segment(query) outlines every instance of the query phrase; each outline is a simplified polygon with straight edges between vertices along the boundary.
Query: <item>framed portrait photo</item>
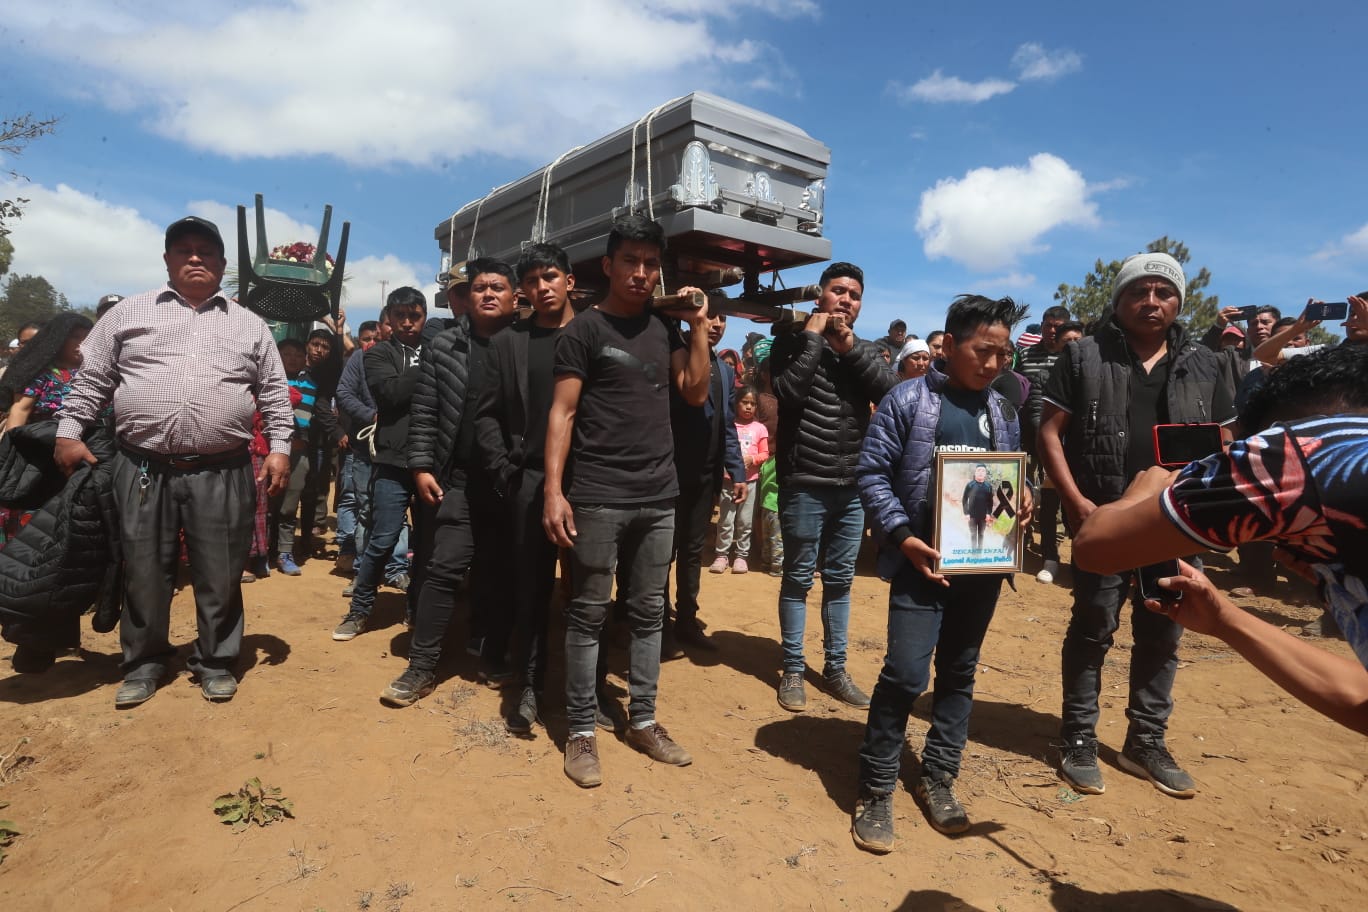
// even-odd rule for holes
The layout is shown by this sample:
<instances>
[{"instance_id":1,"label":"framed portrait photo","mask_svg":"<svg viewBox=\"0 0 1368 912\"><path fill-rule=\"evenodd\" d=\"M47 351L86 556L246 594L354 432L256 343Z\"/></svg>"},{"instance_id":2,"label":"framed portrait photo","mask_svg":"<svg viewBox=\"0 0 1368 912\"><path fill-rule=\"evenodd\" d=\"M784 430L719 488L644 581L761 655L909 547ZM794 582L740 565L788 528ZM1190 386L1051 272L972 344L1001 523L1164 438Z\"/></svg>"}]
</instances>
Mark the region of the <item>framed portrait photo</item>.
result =
<instances>
[{"instance_id":1,"label":"framed portrait photo","mask_svg":"<svg viewBox=\"0 0 1368 912\"><path fill-rule=\"evenodd\" d=\"M1019 521L1027 458L1022 452L937 453L934 501L934 546L940 555L935 571L944 574L1021 572L1023 541Z\"/></svg>"}]
</instances>

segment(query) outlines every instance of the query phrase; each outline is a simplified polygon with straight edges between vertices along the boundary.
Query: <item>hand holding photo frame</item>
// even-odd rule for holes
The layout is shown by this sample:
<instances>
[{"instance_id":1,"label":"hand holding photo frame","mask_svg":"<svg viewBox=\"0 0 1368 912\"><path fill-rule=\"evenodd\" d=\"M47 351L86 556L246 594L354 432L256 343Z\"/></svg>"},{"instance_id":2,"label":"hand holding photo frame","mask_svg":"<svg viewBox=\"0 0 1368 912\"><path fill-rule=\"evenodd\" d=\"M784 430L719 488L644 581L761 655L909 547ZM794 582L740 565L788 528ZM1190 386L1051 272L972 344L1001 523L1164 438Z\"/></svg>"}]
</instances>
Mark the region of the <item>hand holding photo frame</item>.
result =
<instances>
[{"instance_id":1,"label":"hand holding photo frame","mask_svg":"<svg viewBox=\"0 0 1368 912\"><path fill-rule=\"evenodd\" d=\"M941 574L1000 573L1021 572L1023 541L1019 522L1027 456L1023 453L971 452L972 453L937 453L933 507L934 547L941 555L934 570Z\"/></svg>"}]
</instances>

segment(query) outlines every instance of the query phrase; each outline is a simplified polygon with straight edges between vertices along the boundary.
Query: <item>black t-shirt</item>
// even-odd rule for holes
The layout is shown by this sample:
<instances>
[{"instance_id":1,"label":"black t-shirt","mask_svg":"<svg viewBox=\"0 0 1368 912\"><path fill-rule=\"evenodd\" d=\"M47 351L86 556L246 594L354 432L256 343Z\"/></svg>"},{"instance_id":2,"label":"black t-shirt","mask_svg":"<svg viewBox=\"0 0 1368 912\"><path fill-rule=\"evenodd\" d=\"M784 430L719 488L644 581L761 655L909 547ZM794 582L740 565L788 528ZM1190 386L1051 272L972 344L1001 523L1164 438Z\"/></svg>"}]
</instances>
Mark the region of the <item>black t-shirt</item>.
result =
<instances>
[{"instance_id":1,"label":"black t-shirt","mask_svg":"<svg viewBox=\"0 0 1368 912\"><path fill-rule=\"evenodd\" d=\"M582 312L558 334L555 346L555 376L578 376L584 381L575 417L566 497L575 504L635 504L674 498L678 493L670 415L670 353L686 345L677 330L650 312L637 317L612 317L596 307Z\"/></svg>"},{"instance_id":2,"label":"black t-shirt","mask_svg":"<svg viewBox=\"0 0 1368 912\"><path fill-rule=\"evenodd\" d=\"M1169 418L1166 388L1172 363L1172 352L1167 352L1148 374L1127 348L1131 363L1127 414L1127 441L1125 459L1127 480L1155 464L1153 429L1155 424L1167 423ZM1074 400L1078 390L1075 382L1072 351L1066 348L1051 373L1044 391L1043 398L1071 412L1081 405ZM1226 420L1229 409L1228 403L1223 410L1218 402L1215 408L1218 420Z\"/></svg>"},{"instance_id":3,"label":"black t-shirt","mask_svg":"<svg viewBox=\"0 0 1368 912\"><path fill-rule=\"evenodd\" d=\"M1128 418L1128 442L1126 450L1126 474L1128 480L1156 464L1153 430L1155 425L1167 423L1169 419L1166 389L1172 362L1171 352L1166 352L1147 374L1142 364L1132 356Z\"/></svg>"},{"instance_id":4,"label":"black t-shirt","mask_svg":"<svg viewBox=\"0 0 1368 912\"><path fill-rule=\"evenodd\" d=\"M527 357L528 409L524 439L525 466L539 469L543 467L546 432L550 409L554 395L554 371L555 341L560 329L539 327L534 324L528 330Z\"/></svg>"},{"instance_id":5,"label":"black t-shirt","mask_svg":"<svg viewBox=\"0 0 1368 912\"><path fill-rule=\"evenodd\" d=\"M985 452L991 450L992 442L987 403L989 394L986 390L979 392L951 388L947 385L941 392L941 408L936 434L936 452Z\"/></svg>"},{"instance_id":6,"label":"black t-shirt","mask_svg":"<svg viewBox=\"0 0 1368 912\"><path fill-rule=\"evenodd\" d=\"M485 379L485 370L489 341L472 333L468 362L468 380L461 418L449 466L458 469L473 468L478 465L475 448L475 421L479 395Z\"/></svg>"}]
</instances>

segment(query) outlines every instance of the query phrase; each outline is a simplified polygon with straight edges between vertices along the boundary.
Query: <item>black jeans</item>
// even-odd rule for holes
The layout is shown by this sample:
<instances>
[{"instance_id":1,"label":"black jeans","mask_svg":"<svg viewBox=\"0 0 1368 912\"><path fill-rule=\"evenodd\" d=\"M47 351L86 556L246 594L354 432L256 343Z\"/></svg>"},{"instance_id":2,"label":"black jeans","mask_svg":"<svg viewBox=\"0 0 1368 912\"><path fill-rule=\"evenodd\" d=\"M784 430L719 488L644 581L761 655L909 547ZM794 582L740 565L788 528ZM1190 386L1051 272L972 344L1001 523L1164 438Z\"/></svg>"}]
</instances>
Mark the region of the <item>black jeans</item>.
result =
<instances>
[{"instance_id":1,"label":"black jeans","mask_svg":"<svg viewBox=\"0 0 1368 912\"><path fill-rule=\"evenodd\" d=\"M507 518L490 480L481 473L451 472L444 486L443 499L431 515L431 556L424 572L416 605L413 636L409 656L411 668L430 671L436 668L444 639L454 613L457 590L470 573L471 579L469 603L471 610L470 637L484 637L490 612L508 609L512 571L507 534Z\"/></svg>"},{"instance_id":2,"label":"black jeans","mask_svg":"<svg viewBox=\"0 0 1368 912\"><path fill-rule=\"evenodd\" d=\"M916 568L906 564L891 581L886 658L871 698L864 742L860 751L860 786L864 790L883 795L891 794L896 785L908 719L915 700L927 689L934 654L935 675L931 722L922 756L924 774L958 775L972 707L974 682L981 644L994 613L1003 577L999 575L970 575L953 577L948 588L928 581Z\"/></svg>"},{"instance_id":3,"label":"black jeans","mask_svg":"<svg viewBox=\"0 0 1368 912\"><path fill-rule=\"evenodd\" d=\"M1133 574L1098 576L1075 567L1072 617L1062 648L1063 699L1061 733L1065 741L1077 736L1095 737L1098 717L1102 665L1120 623L1120 610L1131 588ZM1172 689L1177 667L1177 648L1184 628L1168 617L1145 609L1137 591L1132 602L1133 645L1129 672L1128 741L1134 737L1163 738L1173 706Z\"/></svg>"},{"instance_id":4,"label":"black jeans","mask_svg":"<svg viewBox=\"0 0 1368 912\"><path fill-rule=\"evenodd\" d=\"M719 488L720 477L717 471L709 469L699 477L680 477L680 493L676 502L674 538L676 588L675 601L676 621L683 622L695 620L699 611L698 597L701 584L702 554L706 544L706 538Z\"/></svg>"},{"instance_id":5,"label":"black jeans","mask_svg":"<svg viewBox=\"0 0 1368 912\"><path fill-rule=\"evenodd\" d=\"M494 662L500 661L510 645L515 671L524 674L524 684L544 693L550 603L554 589L558 548L547 538L542 524L544 471L527 467L515 477L504 501L509 533L507 550L516 566L511 570L511 604L501 605L489 615L485 653Z\"/></svg>"}]
</instances>

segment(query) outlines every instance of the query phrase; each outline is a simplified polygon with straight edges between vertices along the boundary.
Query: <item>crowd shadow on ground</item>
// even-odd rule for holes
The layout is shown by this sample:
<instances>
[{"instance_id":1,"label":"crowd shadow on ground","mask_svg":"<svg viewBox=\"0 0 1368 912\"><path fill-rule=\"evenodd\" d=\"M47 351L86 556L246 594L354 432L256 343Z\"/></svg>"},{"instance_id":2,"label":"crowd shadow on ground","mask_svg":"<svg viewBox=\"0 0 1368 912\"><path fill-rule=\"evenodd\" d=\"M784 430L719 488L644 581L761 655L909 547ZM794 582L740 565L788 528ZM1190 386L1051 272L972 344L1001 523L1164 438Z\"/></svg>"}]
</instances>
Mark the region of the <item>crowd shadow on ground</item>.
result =
<instances>
[{"instance_id":1,"label":"crowd shadow on ground","mask_svg":"<svg viewBox=\"0 0 1368 912\"><path fill-rule=\"evenodd\" d=\"M46 671L35 674L12 674L0 681L0 703L30 704L77 697L106 686L118 683L122 678L120 667L122 656L118 653L103 653L81 649L79 657L64 657ZM7 667L10 661L7 655L2 661Z\"/></svg>"},{"instance_id":2,"label":"crowd shadow on ground","mask_svg":"<svg viewBox=\"0 0 1368 912\"><path fill-rule=\"evenodd\" d=\"M50 668L38 674L13 674L0 681L0 702L26 704L71 698L117 684L123 679L121 668L122 656L119 652L96 652L82 648L77 656L62 657ZM287 642L272 634L248 634L243 637L238 664L232 669L240 680L260 664L271 666L282 665L288 658L292 649ZM166 686L188 671L187 661L195 646L193 641L178 645L161 686Z\"/></svg>"},{"instance_id":3,"label":"crowd shadow on ground","mask_svg":"<svg viewBox=\"0 0 1368 912\"><path fill-rule=\"evenodd\" d=\"M958 839L962 839L977 835L991 843L1000 851L1030 872L1036 881L1048 888L1050 905L1059 912L1239 912L1238 908L1223 901L1192 893L1162 888L1111 892L1094 891L1062 879L1057 872L1046 871L1031 863L995 835L1008 829L997 823L982 823ZM908 893L895 908L900 912L991 912L941 890L916 890Z\"/></svg>"}]
</instances>

